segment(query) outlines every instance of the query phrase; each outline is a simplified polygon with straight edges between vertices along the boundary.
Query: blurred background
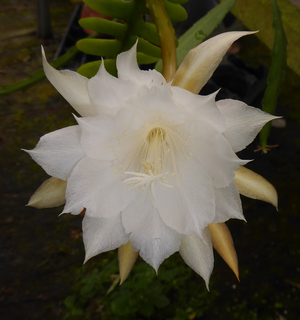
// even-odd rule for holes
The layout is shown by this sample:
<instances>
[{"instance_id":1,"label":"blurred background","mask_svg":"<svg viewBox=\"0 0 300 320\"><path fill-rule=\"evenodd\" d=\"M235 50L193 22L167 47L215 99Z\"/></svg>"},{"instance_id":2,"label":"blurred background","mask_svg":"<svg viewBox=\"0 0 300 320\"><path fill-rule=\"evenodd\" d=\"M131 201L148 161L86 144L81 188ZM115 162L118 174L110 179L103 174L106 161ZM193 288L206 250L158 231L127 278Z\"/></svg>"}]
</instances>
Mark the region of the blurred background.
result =
<instances>
[{"instance_id":1,"label":"blurred background","mask_svg":"<svg viewBox=\"0 0 300 320\"><path fill-rule=\"evenodd\" d=\"M299 59L294 58L300 52L300 48L293 39L299 37L299 0L279 0L283 15L283 23L290 35L289 64L276 112L283 120L273 124L268 144L274 147L266 154L255 152L259 144L258 139L238 155L243 159L255 159L247 167L262 175L276 187L279 195L279 209L278 213L270 204L242 198L244 213L248 223L231 220L227 224L231 230L239 260L241 283L215 251L215 264L210 283L210 293L206 289L204 281L185 264L177 253L163 263L157 277L151 267L139 259L129 277L122 286L118 285L117 252L109 252L96 257L83 266L84 254L81 229L82 216L59 215L62 208L39 210L25 206L32 194L48 176L21 148L30 149L34 147L41 136L52 131L75 124L71 107L56 91L46 79L27 90L0 97L0 190L1 194L0 247L0 319L8 320L31 319L185 319L294 320L299 319L300 311L300 100ZM67 47L74 45L79 33L84 38L85 32L72 24L75 16L81 13L77 6L80 1L58 0L48 1L49 8L44 11L47 1L25 0L0 0L0 86L7 85L24 79L41 68L40 45L44 46L49 61L64 53ZM223 86L220 98L238 98L259 107L266 84L266 76L270 66L271 22L270 4L265 0L238 1L232 11L244 24L231 15L227 16L219 31L241 28L262 29L257 36L245 37L233 46L223 63L205 89L204 94ZM186 7L195 21L215 5L215 1L198 1L187 2ZM79 54L66 67L75 69L90 58ZM179 34L194 21L175 26ZM201 5L198 18L192 15L196 12L193 3L197 6ZM69 32L75 27L75 39Z\"/></svg>"}]
</instances>

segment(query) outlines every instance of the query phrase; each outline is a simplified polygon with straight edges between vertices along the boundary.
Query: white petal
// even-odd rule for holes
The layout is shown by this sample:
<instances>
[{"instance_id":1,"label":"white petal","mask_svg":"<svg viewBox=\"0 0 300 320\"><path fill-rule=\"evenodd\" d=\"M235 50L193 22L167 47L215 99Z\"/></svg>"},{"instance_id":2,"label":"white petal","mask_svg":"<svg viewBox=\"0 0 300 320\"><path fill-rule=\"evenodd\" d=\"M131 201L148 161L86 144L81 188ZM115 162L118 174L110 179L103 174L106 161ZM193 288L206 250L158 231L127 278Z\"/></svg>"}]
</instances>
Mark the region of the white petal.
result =
<instances>
[{"instance_id":1,"label":"white petal","mask_svg":"<svg viewBox=\"0 0 300 320\"><path fill-rule=\"evenodd\" d=\"M219 188L227 186L234 180L234 171L238 169L240 166L250 161L241 160L237 157L227 139L206 122L202 121L197 117L195 121L190 121L186 123L183 130L190 133L192 143L187 147L190 157L197 161L199 165L201 165L212 178L212 185ZM188 166L188 160L186 164Z\"/></svg>"},{"instance_id":2,"label":"white petal","mask_svg":"<svg viewBox=\"0 0 300 320\"><path fill-rule=\"evenodd\" d=\"M229 99L221 100L216 103L221 113L224 118L226 125L226 129L223 134L230 143L234 151L237 152L243 149L250 143L251 143L262 128L268 121L278 118L269 114L264 112L257 108L251 107L240 101Z\"/></svg>"},{"instance_id":3,"label":"white petal","mask_svg":"<svg viewBox=\"0 0 300 320\"><path fill-rule=\"evenodd\" d=\"M114 126L114 120L112 116L103 114L105 115L98 115L93 117L75 118L80 126L81 130L81 136L80 141L83 149L88 157L93 159L106 160L110 160L114 159L114 152L110 144L110 139L113 133Z\"/></svg>"},{"instance_id":4,"label":"white petal","mask_svg":"<svg viewBox=\"0 0 300 320\"><path fill-rule=\"evenodd\" d=\"M190 93L190 92L179 87L171 87L172 93L172 97L176 105L181 108L182 111L188 112L192 114L192 117L198 116L203 121L207 122L219 132L223 132L225 129L225 122L219 110L216 105L215 98L218 92L205 96L197 95Z\"/></svg>"},{"instance_id":5,"label":"white petal","mask_svg":"<svg viewBox=\"0 0 300 320\"><path fill-rule=\"evenodd\" d=\"M213 269L214 259L212 245L210 235L208 228L206 228L203 233L205 241L195 235L191 235L182 237L182 240L179 252L186 264L190 267L204 279L208 290L209 279Z\"/></svg>"},{"instance_id":6,"label":"white petal","mask_svg":"<svg viewBox=\"0 0 300 320\"><path fill-rule=\"evenodd\" d=\"M123 185L124 177L114 172L116 171L111 161L96 160L85 157L78 164L73 171L68 181L66 192L66 204L63 213L69 212L73 214L79 214L86 207L86 215L93 217L98 217L109 218L117 215L134 199L135 193L134 191Z\"/></svg>"},{"instance_id":7,"label":"white petal","mask_svg":"<svg viewBox=\"0 0 300 320\"><path fill-rule=\"evenodd\" d=\"M172 125L177 125L185 121L186 117L185 113L175 104L171 96L171 88L168 84L163 86L150 88L144 87L140 90L138 95L136 99L131 99L127 105L132 107L137 112L144 116L148 123L162 123L166 122L169 126Z\"/></svg>"},{"instance_id":8,"label":"white petal","mask_svg":"<svg viewBox=\"0 0 300 320\"><path fill-rule=\"evenodd\" d=\"M105 114L99 115L93 117L77 118L76 119L81 128L81 137L80 141L83 149L86 153L87 157L94 159L105 160L110 160L117 159L122 162L121 158L131 152L135 147L133 138L132 140L132 135L136 135L138 130L142 128L145 122L144 118L140 114L133 110L128 108L123 108L114 116Z\"/></svg>"},{"instance_id":9,"label":"white petal","mask_svg":"<svg viewBox=\"0 0 300 320\"><path fill-rule=\"evenodd\" d=\"M229 186L222 188L215 188L216 204L216 215L213 223L221 223L226 221L231 218L245 220L242 210L242 206L238 189L235 182L232 182Z\"/></svg>"},{"instance_id":10,"label":"white petal","mask_svg":"<svg viewBox=\"0 0 300 320\"><path fill-rule=\"evenodd\" d=\"M124 80L129 80L133 81L141 86L145 85L150 88L153 86L159 86L167 82L161 74L155 70L144 71L139 69L136 58L136 52L137 42L129 51L123 52L117 56L117 60L118 78Z\"/></svg>"},{"instance_id":11,"label":"white petal","mask_svg":"<svg viewBox=\"0 0 300 320\"><path fill-rule=\"evenodd\" d=\"M44 49L42 48L43 61L43 65L45 73L48 79L51 83L56 89L71 105L81 116L92 116L96 114L95 110L91 104L88 94L87 89L87 83L88 79L75 72L69 70L65 70L59 71L52 67L47 61L45 55Z\"/></svg>"},{"instance_id":12,"label":"white petal","mask_svg":"<svg viewBox=\"0 0 300 320\"><path fill-rule=\"evenodd\" d=\"M172 84L174 86L178 86L189 91L197 94L211 77L217 67L233 42L243 36L255 33L253 32L226 32L209 39L199 45L195 48L189 51L176 72Z\"/></svg>"},{"instance_id":13,"label":"white petal","mask_svg":"<svg viewBox=\"0 0 300 320\"><path fill-rule=\"evenodd\" d=\"M72 170L77 163L85 154L81 147L79 139L80 137L80 130L79 126L70 126L47 134L41 137L35 149L31 150L23 150L29 153L32 158L50 175L63 180L67 180Z\"/></svg>"},{"instance_id":14,"label":"white petal","mask_svg":"<svg viewBox=\"0 0 300 320\"><path fill-rule=\"evenodd\" d=\"M132 245L134 251L139 251L140 256L157 271L163 260L167 258L175 252L179 250L181 240L181 236L174 230L164 224L152 202L150 196L145 192L139 192L136 197L136 198L127 208L122 211L122 220L126 233L130 233L130 242Z\"/></svg>"},{"instance_id":15,"label":"white petal","mask_svg":"<svg viewBox=\"0 0 300 320\"><path fill-rule=\"evenodd\" d=\"M165 177L168 179L167 185L168 184L174 187L170 188L158 183L155 186L155 196L158 210L165 224L182 234L188 234L195 233L202 238L202 231L207 225L213 221L215 213L215 198L214 191L207 173L195 162L191 159L185 168L182 168L180 174L176 177L169 175Z\"/></svg>"},{"instance_id":16,"label":"white petal","mask_svg":"<svg viewBox=\"0 0 300 320\"><path fill-rule=\"evenodd\" d=\"M127 243L129 238L125 231L123 226L121 220L120 214L116 216L108 219L91 217L85 215L82 226L83 230L83 239L85 247L86 254L85 258L85 262L94 256L100 253L115 249Z\"/></svg>"},{"instance_id":17,"label":"white petal","mask_svg":"<svg viewBox=\"0 0 300 320\"><path fill-rule=\"evenodd\" d=\"M104 63L102 63L98 72L95 76L88 81L87 86L89 95L93 106L99 113L116 114L119 110L125 106L125 101L136 94L137 88L136 84L130 81L124 80L119 79L111 75L107 72L105 68Z\"/></svg>"}]
</instances>

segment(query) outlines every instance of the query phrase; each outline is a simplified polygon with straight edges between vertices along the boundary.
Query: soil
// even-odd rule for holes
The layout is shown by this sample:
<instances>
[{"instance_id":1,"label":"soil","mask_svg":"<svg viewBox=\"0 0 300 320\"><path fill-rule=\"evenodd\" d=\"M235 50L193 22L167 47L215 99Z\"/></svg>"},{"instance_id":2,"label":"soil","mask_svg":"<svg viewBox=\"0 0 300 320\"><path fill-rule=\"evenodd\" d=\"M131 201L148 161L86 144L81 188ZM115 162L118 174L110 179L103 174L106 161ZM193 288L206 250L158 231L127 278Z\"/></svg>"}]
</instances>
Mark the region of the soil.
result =
<instances>
[{"instance_id":1,"label":"soil","mask_svg":"<svg viewBox=\"0 0 300 320\"><path fill-rule=\"evenodd\" d=\"M43 134L75 123L72 114L73 110L46 80L26 91L0 97L0 109L1 125L0 130L1 170L0 183L1 187L0 254L0 319L8 320L31 319L62 319L64 310L63 300L71 294L77 269L81 268L84 258L81 230L81 217L59 216L62 208L39 210L25 206L31 195L48 176L21 148L32 149ZM299 77L288 71L283 91L280 97L277 112L287 121L284 128L272 128L269 145L279 145L266 154L254 152L258 144L257 140L240 154L241 158L255 159L247 166L267 178L277 189L279 196L279 209L278 213L270 204L243 198L244 212L248 224L238 221L230 221L228 225L232 233L239 259L241 283L238 283L229 269L217 255L213 275L213 290L219 291L221 298L217 301L226 305L228 313L214 319L230 319L232 304L245 303L251 312L264 315L265 310L274 309L277 316L269 319L296 319L300 311L300 216L299 212L300 204L300 110L298 104L300 100ZM9 84L24 78L41 67L40 44L43 44L49 60L51 60L60 42L74 7L69 0L51 1L51 10L54 39L44 41L36 38L36 24L35 1L20 1L6 0L1 2L0 25L1 32L0 55L0 85ZM243 41L241 55L249 64L264 63L270 65L269 51L255 40ZM231 300L226 299L227 291Z\"/></svg>"}]
</instances>

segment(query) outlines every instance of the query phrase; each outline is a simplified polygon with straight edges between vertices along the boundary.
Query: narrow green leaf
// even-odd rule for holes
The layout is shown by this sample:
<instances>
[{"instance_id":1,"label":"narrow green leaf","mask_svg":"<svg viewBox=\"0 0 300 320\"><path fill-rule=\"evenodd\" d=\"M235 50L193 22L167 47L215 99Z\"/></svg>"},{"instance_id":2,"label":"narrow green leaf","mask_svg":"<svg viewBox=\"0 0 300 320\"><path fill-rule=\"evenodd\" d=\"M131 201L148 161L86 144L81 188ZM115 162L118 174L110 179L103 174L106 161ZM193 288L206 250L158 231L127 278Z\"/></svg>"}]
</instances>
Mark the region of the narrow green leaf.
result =
<instances>
[{"instance_id":1,"label":"narrow green leaf","mask_svg":"<svg viewBox=\"0 0 300 320\"><path fill-rule=\"evenodd\" d=\"M4 86L0 88L0 96L8 94L13 92L20 91L24 91L31 87L45 78L45 74L43 69L42 69L32 74L26 79L25 79L13 84ZM51 63L52 66L57 69L61 67L73 59L73 58L79 51L77 47L73 46L63 55L58 58Z\"/></svg>"},{"instance_id":2,"label":"narrow green leaf","mask_svg":"<svg viewBox=\"0 0 300 320\"><path fill-rule=\"evenodd\" d=\"M275 113L276 106L281 87L284 77L287 61L287 53L286 49L287 45L287 42L281 19L281 13L276 0L271 0L273 17L274 41L273 45L272 54L272 63L269 72L267 80L268 85L264 95L262 103L262 107L263 111L273 114ZM260 139L262 150L265 154L267 151L267 140L270 134L271 123L269 121L263 128L260 133Z\"/></svg>"},{"instance_id":3,"label":"narrow green leaf","mask_svg":"<svg viewBox=\"0 0 300 320\"><path fill-rule=\"evenodd\" d=\"M80 74L88 78L95 76L99 69L102 62L101 60L97 60L99 61L90 62L83 65L78 68L77 71ZM104 61L106 70L111 74L115 76L117 75L116 62L116 60L114 59L107 59L105 60Z\"/></svg>"},{"instance_id":4,"label":"narrow green leaf","mask_svg":"<svg viewBox=\"0 0 300 320\"><path fill-rule=\"evenodd\" d=\"M164 0L165 8L166 11L169 17L172 22L178 22L183 21L187 19L187 13L185 9L179 4L177 4Z\"/></svg>"},{"instance_id":5,"label":"narrow green leaf","mask_svg":"<svg viewBox=\"0 0 300 320\"><path fill-rule=\"evenodd\" d=\"M150 56L148 55L140 52L137 52L137 60L138 64L150 64L155 63L160 59L152 56Z\"/></svg>"},{"instance_id":6,"label":"narrow green leaf","mask_svg":"<svg viewBox=\"0 0 300 320\"><path fill-rule=\"evenodd\" d=\"M155 25L151 23L146 22L141 19L139 19L135 24L133 28L133 32L140 37L145 39L156 45L160 46L160 39Z\"/></svg>"},{"instance_id":7,"label":"narrow green leaf","mask_svg":"<svg viewBox=\"0 0 300 320\"><path fill-rule=\"evenodd\" d=\"M160 47L156 46L152 44L146 40L141 38L139 38L138 44L138 48L137 46L138 51L143 53L157 58L161 58L161 51Z\"/></svg>"},{"instance_id":8,"label":"narrow green leaf","mask_svg":"<svg viewBox=\"0 0 300 320\"><path fill-rule=\"evenodd\" d=\"M197 22L188 30L183 34L179 40L179 44L176 51L177 53L177 62L179 66L188 52L195 47L204 41L222 21L227 13L231 10L236 1L237 0L223 0L220 4L211 10L202 18ZM162 63L160 60L156 65L155 69L161 72L162 68Z\"/></svg>"},{"instance_id":9,"label":"narrow green leaf","mask_svg":"<svg viewBox=\"0 0 300 320\"><path fill-rule=\"evenodd\" d=\"M89 29L95 31L99 33L106 34L115 37L119 40L123 40L128 30L128 28L127 24L124 24L96 17L90 17L88 18L84 18L79 20L79 24L84 28Z\"/></svg>"},{"instance_id":10,"label":"narrow green leaf","mask_svg":"<svg viewBox=\"0 0 300 320\"><path fill-rule=\"evenodd\" d=\"M84 0L84 1L90 8L99 13L110 17L119 19L128 22L130 21L132 12L135 6L135 1L126 2L121 0Z\"/></svg>"},{"instance_id":11,"label":"narrow green leaf","mask_svg":"<svg viewBox=\"0 0 300 320\"><path fill-rule=\"evenodd\" d=\"M119 53L121 49L121 42L117 40L105 39L81 39L83 40L79 40L76 44L79 50L87 54L89 54L106 57L112 58L116 58L116 57Z\"/></svg>"}]
</instances>

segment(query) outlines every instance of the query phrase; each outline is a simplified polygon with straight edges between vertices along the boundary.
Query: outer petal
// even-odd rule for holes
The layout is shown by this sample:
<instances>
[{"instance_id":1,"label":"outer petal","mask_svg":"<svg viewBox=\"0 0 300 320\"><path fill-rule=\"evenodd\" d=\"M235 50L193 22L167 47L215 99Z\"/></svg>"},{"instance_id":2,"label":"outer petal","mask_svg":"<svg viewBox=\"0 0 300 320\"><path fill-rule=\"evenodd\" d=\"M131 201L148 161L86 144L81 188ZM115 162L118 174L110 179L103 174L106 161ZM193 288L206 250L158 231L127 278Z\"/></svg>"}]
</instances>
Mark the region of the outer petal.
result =
<instances>
[{"instance_id":1,"label":"outer petal","mask_svg":"<svg viewBox=\"0 0 300 320\"><path fill-rule=\"evenodd\" d=\"M227 221L231 218L245 220L242 210L242 206L238 189L235 182L232 182L228 187L220 188L215 188L216 204L216 214L213 223L219 223Z\"/></svg>"},{"instance_id":2,"label":"outer petal","mask_svg":"<svg viewBox=\"0 0 300 320\"><path fill-rule=\"evenodd\" d=\"M125 232L124 228L122 224L120 214L116 216L108 219L100 218L90 217L86 215L83 220L83 239L86 253L85 262L92 257L98 254L106 251L113 250L128 242L128 236Z\"/></svg>"},{"instance_id":3,"label":"outer petal","mask_svg":"<svg viewBox=\"0 0 300 320\"><path fill-rule=\"evenodd\" d=\"M43 65L45 73L48 79L51 83L56 89L71 105L81 116L92 116L96 114L96 112L92 105L91 105L87 90L87 83L88 79L75 72L68 70L59 71L52 67L47 61L45 55L44 49L42 48L43 61Z\"/></svg>"},{"instance_id":4,"label":"outer petal","mask_svg":"<svg viewBox=\"0 0 300 320\"><path fill-rule=\"evenodd\" d=\"M204 279L208 290L209 279L213 269L214 259L210 234L207 227L203 232L204 241L199 237L194 234L187 236L183 236L179 252L186 264L190 267Z\"/></svg>"},{"instance_id":5,"label":"outer petal","mask_svg":"<svg viewBox=\"0 0 300 320\"><path fill-rule=\"evenodd\" d=\"M85 154L81 147L79 139L80 135L80 130L79 126L70 126L47 134L40 138L40 140L34 150L23 150L29 153L32 158L50 175L63 180L67 180L72 170L77 163Z\"/></svg>"},{"instance_id":6,"label":"outer petal","mask_svg":"<svg viewBox=\"0 0 300 320\"><path fill-rule=\"evenodd\" d=\"M66 192L66 204L63 213L79 214L86 207L86 215L92 217L98 217L109 218L117 215L135 198L135 192L124 186L123 183L124 177L117 173L113 167L113 163L109 161L96 160L85 157L78 164L73 171L68 181Z\"/></svg>"},{"instance_id":7,"label":"outer petal","mask_svg":"<svg viewBox=\"0 0 300 320\"><path fill-rule=\"evenodd\" d=\"M46 180L42 184L31 197L27 205L28 206L34 207L39 209L56 207L65 204L65 193L67 182L56 178L50 177L52 178Z\"/></svg>"},{"instance_id":8,"label":"outer petal","mask_svg":"<svg viewBox=\"0 0 300 320\"><path fill-rule=\"evenodd\" d=\"M88 81L87 85L88 91L92 104L96 110L100 113L115 114L124 106L126 101L131 97L135 95L137 91L137 87L134 82L125 80L119 79L111 75L107 72L105 68L104 63L102 63L98 72L95 76Z\"/></svg>"},{"instance_id":9,"label":"outer petal","mask_svg":"<svg viewBox=\"0 0 300 320\"><path fill-rule=\"evenodd\" d=\"M155 87L151 88L143 87L139 92L136 99L132 99L128 101L127 105L132 107L137 112L141 113L149 123L167 123L168 126L176 125L181 123L185 121L186 115L174 102L171 96L170 86L166 85L165 86Z\"/></svg>"},{"instance_id":10,"label":"outer petal","mask_svg":"<svg viewBox=\"0 0 300 320\"><path fill-rule=\"evenodd\" d=\"M191 113L193 119L197 114L201 120L208 123L219 132L223 132L225 129L225 122L219 110L216 105L215 98L218 92L205 96L197 95L190 93L190 92L179 87L171 87L172 95L174 102L182 111Z\"/></svg>"},{"instance_id":11,"label":"outer petal","mask_svg":"<svg viewBox=\"0 0 300 320\"><path fill-rule=\"evenodd\" d=\"M224 136L214 129L208 124L198 118L200 117L195 117L195 120L187 122L183 130L190 133L192 143L187 148L187 154L190 154L190 157L198 162L198 165L202 166L212 178L212 186L219 188L228 186L234 180L234 170L238 169L240 165L245 164L250 161L240 160L233 151L231 146ZM189 160L185 165L189 166Z\"/></svg>"},{"instance_id":12,"label":"outer petal","mask_svg":"<svg viewBox=\"0 0 300 320\"><path fill-rule=\"evenodd\" d=\"M261 176L254 172L242 166L235 173L235 178L234 178L240 193L243 195L253 199L256 199L268 202L274 205L277 210L278 202L278 198L276 190L273 185Z\"/></svg>"},{"instance_id":13,"label":"outer petal","mask_svg":"<svg viewBox=\"0 0 300 320\"><path fill-rule=\"evenodd\" d=\"M260 109L248 106L248 105L240 101L229 99L224 100L216 101L216 104L221 113L224 118L226 124L226 128L223 134L230 143L234 151L237 152L243 149L250 143L251 143L262 128L268 121L278 118L262 111Z\"/></svg>"},{"instance_id":14,"label":"outer petal","mask_svg":"<svg viewBox=\"0 0 300 320\"><path fill-rule=\"evenodd\" d=\"M136 54L137 42L129 51L123 52L117 56L117 60L118 78L124 80L130 80L136 82L140 86L145 85L150 88L153 86L158 86L166 83L164 78L161 73L160 73L155 70L144 71L139 69L136 58Z\"/></svg>"},{"instance_id":15,"label":"outer petal","mask_svg":"<svg viewBox=\"0 0 300 320\"><path fill-rule=\"evenodd\" d=\"M176 72L173 79L172 86L178 86L191 92L198 94L202 88L211 77L214 71L220 63L232 43L241 37L246 35L256 33L254 32L226 32L209 39L190 51L185 58Z\"/></svg>"},{"instance_id":16,"label":"outer petal","mask_svg":"<svg viewBox=\"0 0 300 320\"><path fill-rule=\"evenodd\" d=\"M110 160L114 159L113 150L109 145L110 143L109 139L113 133L113 127L114 121L113 117L103 114L105 115L98 115L93 117L89 117L77 118L76 119L81 129L81 134L80 141L83 149L88 157L93 159Z\"/></svg>"},{"instance_id":17,"label":"outer petal","mask_svg":"<svg viewBox=\"0 0 300 320\"><path fill-rule=\"evenodd\" d=\"M168 182L174 188L170 188L158 183L155 187L155 198L160 215L165 224L182 234L190 234L194 233L201 237L204 228L213 221L215 212L215 198L214 191L207 173L196 163L191 159L186 167L182 169L181 174L177 177L172 177L170 174L167 176Z\"/></svg>"},{"instance_id":18,"label":"outer petal","mask_svg":"<svg viewBox=\"0 0 300 320\"><path fill-rule=\"evenodd\" d=\"M147 192L144 193L140 192L131 204L122 211L122 220L126 233L130 233L130 239L129 239L134 251L139 251L140 256L157 271L162 261L180 249L181 237L176 231L165 225L165 224L160 217L150 197Z\"/></svg>"}]
</instances>

